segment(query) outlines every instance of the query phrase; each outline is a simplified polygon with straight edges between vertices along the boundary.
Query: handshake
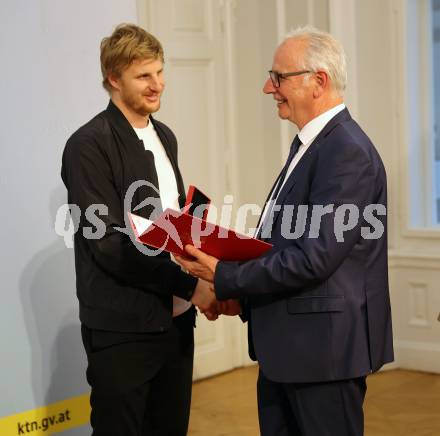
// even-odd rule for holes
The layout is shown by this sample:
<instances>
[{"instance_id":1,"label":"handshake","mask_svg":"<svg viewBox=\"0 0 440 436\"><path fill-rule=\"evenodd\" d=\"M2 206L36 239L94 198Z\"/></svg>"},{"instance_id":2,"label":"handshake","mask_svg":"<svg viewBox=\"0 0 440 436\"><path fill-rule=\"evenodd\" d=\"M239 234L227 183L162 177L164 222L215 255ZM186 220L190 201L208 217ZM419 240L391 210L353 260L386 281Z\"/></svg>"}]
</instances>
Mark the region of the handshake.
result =
<instances>
[{"instance_id":1,"label":"handshake","mask_svg":"<svg viewBox=\"0 0 440 436\"><path fill-rule=\"evenodd\" d=\"M234 300L218 301L216 298L213 284L202 279L199 279L191 300L192 303L205 315L208 320L213 321L217 319L222 314L232 316L237 315L241 313L241 307L238 300Z\"/></svg>"},{"instance_id":2,"label":"handshake","mask_svg":"<svg viewBox=\"0 0 440 436\"><path fill-rule=\"evenodd\" d=\"M198 282L194 291L191 301L208 319L212 321L217 319L222 314L232 316L237 315L241 313L241 307L239 301L233 299L222 301L218 301L216 297L213 283L215 271L218 261L215 257L209 256L191 245L187 245L184 250L195 259L193 260L179 256L175 256L176 261L186 270L192 275L199 278Z\"/></svg>"}]
</instances>

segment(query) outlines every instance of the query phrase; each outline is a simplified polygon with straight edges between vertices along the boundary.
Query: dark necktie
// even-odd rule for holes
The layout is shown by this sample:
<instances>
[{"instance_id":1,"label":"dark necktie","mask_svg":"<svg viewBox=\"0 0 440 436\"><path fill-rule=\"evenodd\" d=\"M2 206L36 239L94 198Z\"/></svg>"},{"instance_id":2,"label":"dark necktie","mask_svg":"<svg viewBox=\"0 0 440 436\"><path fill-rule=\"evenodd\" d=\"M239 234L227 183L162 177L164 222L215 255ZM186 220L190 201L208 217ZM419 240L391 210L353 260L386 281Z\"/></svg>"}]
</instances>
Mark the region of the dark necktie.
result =
<instances>
[{"instance_id":1,"label":"dark necktie","mask_svg":"<svg viewBox=\"0 0 440 436\"><path fill-rule=\"evenodd\" d=\"M274 190L270 197L266 203L267 207L267 203L271 202L270 208L267 212L265 216L264 221L260 227L257 233L257 237L260 237L263 228L271 214L272 209L275 203L277 197L283 184L289 167L294 157L298 151L302 143L297 134L291 145L287 161L281 172L277 179L278 181Z\"/></svg>"},{"instance_id":2,"label":"dark necktie","mask_svg":"<svg viewBox=\"0 0 440 436\"><path fill-rule=\"evenodd\" d=\"M278 180L279 180L277 185L276 188L271 196L271 200L275 200L277 197L285 179L288 169L294 157L298 151L301 144L302 144L300 139L299 139L298 135L296 135L291 145L287 161L280 174Z\"/></svg>"}]
</instances>

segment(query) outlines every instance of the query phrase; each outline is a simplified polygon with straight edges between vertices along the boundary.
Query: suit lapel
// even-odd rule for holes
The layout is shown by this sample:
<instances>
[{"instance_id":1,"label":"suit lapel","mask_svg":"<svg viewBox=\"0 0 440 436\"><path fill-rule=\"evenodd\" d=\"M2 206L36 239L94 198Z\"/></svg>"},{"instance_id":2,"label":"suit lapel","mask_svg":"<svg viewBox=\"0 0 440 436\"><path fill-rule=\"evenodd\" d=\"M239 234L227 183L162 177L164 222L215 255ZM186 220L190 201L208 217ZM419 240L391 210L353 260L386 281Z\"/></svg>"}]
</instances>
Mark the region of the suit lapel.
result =
<instances>
[{"instance_id":1,"label":"suit lapel","mask_svg":"<svg viewBox=\"0 0 440 436\"><path fill-rule=\"evenodd\" d=\"M268 195L264 203L264 205L262 211L263 212L266 207L267 203L268 203L272 196L272 194L280 179L281 175L281 172L276 179L271 189L270 190ZM257 229L260 225L260 223L263 216L263 213L261 213L256 227Z\"/></svg>"},{"instance_id":2,"label":"suit lapel","mask_svg":"<svg viewBox=\"0 0 440 436\"><path fill-rule=\"evenodd\" d=\"M320 144L330 133L335 127L343 122L351 120L351 117L348 110L345 108L331 119L324 127L310 145L305 153L301 158L289 176L279 194L276 201L276 205L281 205L285 204L286 198L294 187L297 180L302 178L305 176L304 172L307 167L307 161L311 159L313 155L318 149ZM273 221L273 229L282 210L275 210Z\"/></svg>"}]
</instances>

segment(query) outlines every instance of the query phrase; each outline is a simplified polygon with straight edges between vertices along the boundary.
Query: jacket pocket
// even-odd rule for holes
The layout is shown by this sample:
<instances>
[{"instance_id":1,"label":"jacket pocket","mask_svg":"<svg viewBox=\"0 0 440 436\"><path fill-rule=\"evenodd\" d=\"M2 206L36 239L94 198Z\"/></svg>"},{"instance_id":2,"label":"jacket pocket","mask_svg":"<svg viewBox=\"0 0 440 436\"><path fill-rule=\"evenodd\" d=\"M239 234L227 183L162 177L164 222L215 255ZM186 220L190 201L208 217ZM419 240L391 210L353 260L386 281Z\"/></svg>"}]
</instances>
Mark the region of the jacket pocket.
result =
<instances>
[{"instance_id":1,"label":"jacket pocket","mask_svg":"<svg viewBox=\"0 0 440 436\"><path fill-rule=\"evenodd\" d=\"M312 296L310 297L292 297L287 300L287 311L292 314L307 313L332 312L340 312L344 311L345 301L344 296Z\"/></svg>"}]
</instances>

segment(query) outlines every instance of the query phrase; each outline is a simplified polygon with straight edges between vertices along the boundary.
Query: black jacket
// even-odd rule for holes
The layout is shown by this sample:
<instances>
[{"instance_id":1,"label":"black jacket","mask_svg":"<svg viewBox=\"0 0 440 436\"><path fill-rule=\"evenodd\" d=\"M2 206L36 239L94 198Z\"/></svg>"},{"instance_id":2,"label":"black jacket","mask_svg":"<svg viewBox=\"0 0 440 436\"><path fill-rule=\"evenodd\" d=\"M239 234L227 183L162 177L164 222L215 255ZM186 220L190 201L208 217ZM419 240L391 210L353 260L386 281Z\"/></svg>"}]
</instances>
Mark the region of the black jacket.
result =
<instances>
[{"instance_id":1,"label":"black jacket","mask_svg":"<svg viewBox=\"0 0 440 436\"><path fill-rule=\"evenodd\" d=\"M120 110L110 101L107 108L75 132L67 142L63 155L61 176L68 191L68 203L78 205L81 212L80 217L73 217L79 225L74 237L77 295L80 303L80 321L91 328L115 331L136 332L165 331L172 325L172 294L189 300L195 287L197 280L182 271L180 267L171 261L168 253L163 252L156 256L148 256L139 252L128 235L116 229L126 227L124 200L127 190L133 182L140 180L148 181L158 188L158 179L152 152L146 151L142 142ZM180 197L181 206L185 198L183 181L177 165L177 141L171 130L164 124L150 117L174 169ZM160 198L154 188L142 186L134 192L132 203L127 209L132 210L147 198ZM152 219L161 212L160 208L155 210L149 204L135 211L137 215ZM105 223L105 233L95 240L84 236L96 232L97 236ZM94 204L104 205L104 214L89 207Z\"/></svg>"}]
</instances>

